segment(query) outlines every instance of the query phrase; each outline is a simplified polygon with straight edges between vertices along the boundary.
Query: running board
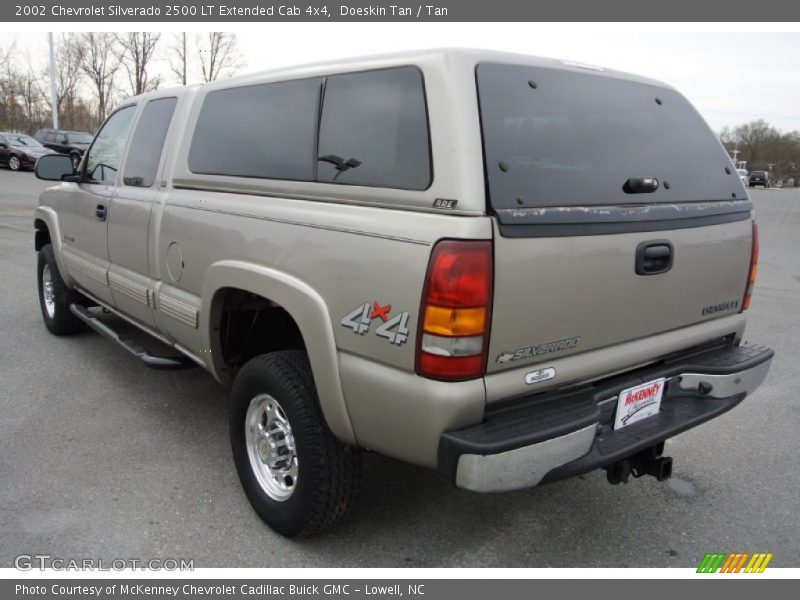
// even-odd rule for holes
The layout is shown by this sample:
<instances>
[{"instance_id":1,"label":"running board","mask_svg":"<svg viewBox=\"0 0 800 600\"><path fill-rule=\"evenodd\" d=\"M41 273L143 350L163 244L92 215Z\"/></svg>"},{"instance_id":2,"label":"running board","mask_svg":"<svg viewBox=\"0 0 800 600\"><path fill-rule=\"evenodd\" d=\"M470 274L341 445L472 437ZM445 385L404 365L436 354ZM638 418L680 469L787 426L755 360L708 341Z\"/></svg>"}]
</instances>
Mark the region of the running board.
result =
<instances>
[{"instance_id":1,"label":"running board","mask_svg":"<svg viewBox=\"0 0 800 600\"><path fill-rule=\"evenodd\" d=\"M191 368L197 366L195 362L186 356L162 357L153 355L129 338L119 334L92 314L85 306L72 303L69 310L78 318L101 335L120 346L147 366L154 369L163 370L177 370Z\"/></svg>"}]
</instances>

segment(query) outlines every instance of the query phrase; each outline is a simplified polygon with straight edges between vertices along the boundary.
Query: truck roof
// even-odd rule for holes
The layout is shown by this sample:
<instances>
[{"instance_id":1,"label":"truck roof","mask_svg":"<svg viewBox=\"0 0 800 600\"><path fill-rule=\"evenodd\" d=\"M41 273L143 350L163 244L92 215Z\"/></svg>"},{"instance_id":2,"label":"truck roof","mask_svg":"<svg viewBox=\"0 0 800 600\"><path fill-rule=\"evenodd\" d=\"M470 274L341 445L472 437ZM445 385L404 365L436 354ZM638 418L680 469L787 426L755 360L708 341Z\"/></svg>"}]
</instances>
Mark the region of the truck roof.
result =
<instances>
[{"instance_id":1,"label":"truck roof","mask_svg":"<svg viewBox=\"0 0 800 600\"><path fill-rule=\"evenodd\" d=\"M264 80L289 79L318 76L325 73L333 73L384 68L409 64L438 63L445 67L457 66L471 68L481 62L495 62L527 65L535 67L568 71L578 71L660 87L672 89L669 85L657 80L596 65L569 60L535 56L525 54L470 48L437 48L433 49L398 52L337 59L257 71L207 83L201 83L162 89L135 97L129 100L169 93L174 94L203 87L215 88L257 83Z\"/></svg>"}]
</instances>

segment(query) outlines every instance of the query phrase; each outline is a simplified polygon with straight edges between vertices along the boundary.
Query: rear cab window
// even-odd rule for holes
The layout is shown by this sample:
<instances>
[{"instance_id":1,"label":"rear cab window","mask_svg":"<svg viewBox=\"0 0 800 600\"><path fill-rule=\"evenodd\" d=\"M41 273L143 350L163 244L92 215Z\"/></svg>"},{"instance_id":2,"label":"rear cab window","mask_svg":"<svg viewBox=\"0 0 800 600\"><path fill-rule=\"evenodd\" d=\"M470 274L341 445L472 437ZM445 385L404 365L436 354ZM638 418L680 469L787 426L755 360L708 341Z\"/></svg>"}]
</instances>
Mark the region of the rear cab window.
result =
<instances>
[{"instance_id":1,"label":"rear cab window","mask_svg":"<svg viewBox=\"0 0 800 600\"><path fill-rule=\"evenodd\" d=\"M147 103L138 122L132 138L123 173L123 181L126 186L145 187L151 187L155 181L156 174L166 136L177 101L175 97L154 99Z\"/></svg>"},{"instance_id":2,"label":"rear cab window","mask_svg":"<svg viewBox=\"0 0 800 600\"><path fill-rule=\"evenodd\" d=\"M635 211L638 221L715 215L750 210L743 187L720 143L694 108L675 90L612 76L604 73L496 63L480 63L476 70L487 182L487 202L489 210L497 214L501 223L516 224L613 221L618 218L628 220ZM656 179L658 188L647 193L632 193L625 183L642 179ZM646 216L630 207L658 206ZM685 211L675 206L689 203L694 210Z\"/></svg>"}]
</instances>

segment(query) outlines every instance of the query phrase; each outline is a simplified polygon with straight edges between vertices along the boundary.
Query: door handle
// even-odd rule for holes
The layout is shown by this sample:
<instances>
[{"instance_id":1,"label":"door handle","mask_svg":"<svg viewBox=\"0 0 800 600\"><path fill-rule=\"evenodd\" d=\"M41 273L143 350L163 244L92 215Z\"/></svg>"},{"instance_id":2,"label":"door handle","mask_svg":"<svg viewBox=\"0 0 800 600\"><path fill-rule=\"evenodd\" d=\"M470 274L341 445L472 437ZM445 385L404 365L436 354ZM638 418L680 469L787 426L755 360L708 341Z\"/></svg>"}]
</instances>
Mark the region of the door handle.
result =
<instances>
[{"instance_id":1,"label":"door handle","mask_svg":"<svg viewBox=\"0 0 800 600\"><path fill-rule=\"evenodd\" d=\"M107 208L105 204L101 203L96 205L95 214L96 218L100 221L105 221L107 216Z\"/></svg>"},{"instance_id":2,"label":"door handle","mask_svg":"<svg viewBox=\"0 0 800 600\"><path fill-rule=\"evenodd\" d=\"M655 240L642 243L637 246L635 264L635 272L639 275L652 275L664 273L670 270L673 262L674 252L672 244L666 240Z\"/></svg>"}]
</instances>

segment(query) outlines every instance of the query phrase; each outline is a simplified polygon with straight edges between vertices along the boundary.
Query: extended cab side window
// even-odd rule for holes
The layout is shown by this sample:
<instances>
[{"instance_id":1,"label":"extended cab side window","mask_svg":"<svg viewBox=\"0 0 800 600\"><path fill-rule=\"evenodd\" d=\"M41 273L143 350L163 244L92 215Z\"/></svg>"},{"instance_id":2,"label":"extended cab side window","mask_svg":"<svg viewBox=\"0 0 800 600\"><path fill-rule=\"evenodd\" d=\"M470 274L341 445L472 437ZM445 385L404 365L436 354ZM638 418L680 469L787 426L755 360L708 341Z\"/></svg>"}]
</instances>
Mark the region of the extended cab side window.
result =
<instances>
[{"instance_id":1,"label":"extended cab side window","mask_svg":"<svg viewBox=\"0 0 800 600\"><path fill-rule=\"evenodd\" d=\"M314 180L314 159L319 101L322 78L304 79L240 87L211 91L205 99L199 115L188 156L189 168L193 173L308 181Z\"/></svg>"},{"instance_id":2,"label":"extended cab side window","mask_svg":"<svg viewBox=\"0 0 800 600\"><path fill-rule=\"evenodd\" d=\"M153 100L147 103L138 122L134 132L123 172L123 181L126 186L149 187L153 185L166 136L177 101L174 97Z\"/></svg>"},{"instance_id":3,"label":"extended cab side window","mask_svg":"<svg viewBox=\"0 0 800 600\"><path fill-rule=\"evenodd\" d=\"M104 183L111 184L115 183L122 155L135 111L135 106L131 105L123 108L114 113L106 122L95 138L86 158L86 163L84 181L92 183Z\"/></svg>"},{"instance_id":4,"label":"extended cab side window","mask_svg":"<svg viewBox=\"0 0 800 600\"><path fill-rule=\"evenodd\" d=\"M425 190L431 183L431 165L427 116L423 78L419 70L413 66L329 76L326 83L319 137L318 170L317 180L321 182L418 190Z\"/></svg>"}]
</instances>

